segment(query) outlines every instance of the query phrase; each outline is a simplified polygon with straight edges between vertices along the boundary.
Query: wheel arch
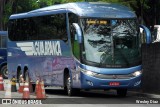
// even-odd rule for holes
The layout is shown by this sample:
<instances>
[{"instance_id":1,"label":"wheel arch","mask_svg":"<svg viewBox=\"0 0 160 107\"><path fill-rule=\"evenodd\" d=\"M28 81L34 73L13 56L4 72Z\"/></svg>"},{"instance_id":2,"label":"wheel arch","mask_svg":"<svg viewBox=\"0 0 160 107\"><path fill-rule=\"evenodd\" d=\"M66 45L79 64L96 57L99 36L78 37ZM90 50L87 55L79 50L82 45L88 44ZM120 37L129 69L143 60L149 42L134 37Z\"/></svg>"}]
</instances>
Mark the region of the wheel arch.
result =
<instances>
[{"instance_id":1,"label":"wheel arch","mask_svg":"<svg viewBox=\"0 0 160 107\"><path fill-rule=\"evenodd\" d=\"M23 74L22 73L22 71L21 66L17 66L16 76L17 80L18 83L19 81L19 75Z\"/></svg>"},{"instance_id":2,"label":"wheel arch","mask_svg":"<svg viewBox=\"0 0 160 107\"><path fill-rule=\"evenodd\" d=\"M27 71L29 75L29 73L28 66L24 66L23 71L23 77L25 80L26 74Z\"/></svg>"},{"instance_id":3,"label":"wheel arch","mask_svg":"<svg viewBox=\"0 0 160 107\"><path fill-rule=\"evenodd\" d=\"M28 66L24 66L23 71L24 72L26 72L28 70Z\"/></svg>"}]
</instances>

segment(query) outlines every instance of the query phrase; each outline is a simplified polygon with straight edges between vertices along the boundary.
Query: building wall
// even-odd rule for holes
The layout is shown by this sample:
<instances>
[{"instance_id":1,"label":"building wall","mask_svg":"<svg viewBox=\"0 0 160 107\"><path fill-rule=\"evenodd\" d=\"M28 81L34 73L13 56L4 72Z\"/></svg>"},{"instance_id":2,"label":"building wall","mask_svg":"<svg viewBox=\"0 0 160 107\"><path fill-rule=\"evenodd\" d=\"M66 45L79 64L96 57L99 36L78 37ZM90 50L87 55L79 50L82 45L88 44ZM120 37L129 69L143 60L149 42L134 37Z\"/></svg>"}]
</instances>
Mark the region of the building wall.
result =
<instances>
[{"instance_id":1,"label":"building wall","mask_svg":"<svg viewBox=\"0 0 160 107\"><path fill-rule=\"evenodd\" d=\"M142 85L142 91L144 92L155 93L159 93L160 95L160 43L155 43L151 44L143 44L142 47L142 62L143 70Z\"/></svg>"}]
</instances>

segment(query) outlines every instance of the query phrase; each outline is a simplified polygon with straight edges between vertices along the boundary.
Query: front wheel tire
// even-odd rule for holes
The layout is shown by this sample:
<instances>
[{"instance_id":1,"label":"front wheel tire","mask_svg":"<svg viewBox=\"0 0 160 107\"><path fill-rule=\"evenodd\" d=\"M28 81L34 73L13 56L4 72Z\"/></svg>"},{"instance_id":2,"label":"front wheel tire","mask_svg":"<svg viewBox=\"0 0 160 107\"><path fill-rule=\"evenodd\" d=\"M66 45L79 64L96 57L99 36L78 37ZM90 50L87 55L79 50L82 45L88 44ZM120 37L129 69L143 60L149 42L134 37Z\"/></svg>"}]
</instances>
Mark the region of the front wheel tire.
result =
<instances>
[{"instance_id":1,"label":"front wheel tire","mask_svg":"<svg viewBox=\"0 0 160 107\"><path fill-rule=\"evenodd\" d=\"M79 93L80 90L78 89L72 88L72 84L70 76L69 76L66 81L67 81L66 84L66 89L68 96L73 96Z\"/></svg>"}]
</instances>

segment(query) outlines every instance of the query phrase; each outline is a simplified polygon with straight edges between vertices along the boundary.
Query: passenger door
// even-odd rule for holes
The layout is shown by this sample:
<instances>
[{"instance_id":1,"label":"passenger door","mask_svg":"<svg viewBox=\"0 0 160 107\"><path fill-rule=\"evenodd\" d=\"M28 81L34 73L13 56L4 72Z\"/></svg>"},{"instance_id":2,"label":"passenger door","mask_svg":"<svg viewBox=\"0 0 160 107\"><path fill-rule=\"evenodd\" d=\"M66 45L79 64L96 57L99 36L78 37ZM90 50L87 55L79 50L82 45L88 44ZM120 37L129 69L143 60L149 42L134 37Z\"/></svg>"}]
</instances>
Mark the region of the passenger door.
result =
<instances>
[{"instance_id":1,"label":"passenger door","mask_svg":"<svg viewBox=\"0 0 160 107\"><path fill-rule=\"evenodd\" d=\"M78 42L76 30L71 24L70 35L71 33L71 43L73 56L75 60L75 64L73 69L72 70L72 82L73 88L80 88L80 72L77 70L79 65L80 57L80 44Z\"/></svg>"}]
</instances>

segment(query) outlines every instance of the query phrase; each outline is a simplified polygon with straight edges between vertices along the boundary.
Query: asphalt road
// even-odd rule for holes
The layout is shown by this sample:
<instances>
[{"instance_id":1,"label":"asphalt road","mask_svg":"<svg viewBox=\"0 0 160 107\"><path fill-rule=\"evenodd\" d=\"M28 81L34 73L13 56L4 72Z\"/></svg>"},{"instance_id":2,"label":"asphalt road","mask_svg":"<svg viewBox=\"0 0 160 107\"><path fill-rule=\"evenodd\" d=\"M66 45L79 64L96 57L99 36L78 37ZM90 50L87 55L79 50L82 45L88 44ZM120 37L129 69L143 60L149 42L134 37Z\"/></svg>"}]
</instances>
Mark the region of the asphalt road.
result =
<instances>
[{"instance_id":1,"label":"asphalt road","mask_svg":"<svg viewBox=\"0 0 160 107\"><path fill-rule=\"evenodd\" d=\"M75 96L71 97L67 96L63 90L62 89L58 89L50 88L51 89L46 89L46 93L48 97L48 101L46 100L47 103L52 103L52 101L55 101L55 104L137 104L139 100L140 101L144 101L143 104L147 104L148 103L147 101L153 100L157 100L159 103L160 105L159 99L160 101L160 98L152 98L142 94L136 93L129 91L126 97L119 97L116 95L116 91L112 90L108 91L98 90L86 91L82 91ZM151 103L156 103L157 102L153 102ZM150 103L152 102L148 102Z\"/></svg>"},{"instance_id":2,"label":"asphalt road","mask_svg":"<svg viewBox=\"0 0 160 107\"><path fill-rule=\"evenodd\" d=\"M38 107L42 106L53 107L75 107L97 107L118 107L116 106L132 107L136 106L137 107L159 107L160 105L160 98L153 98L149 96L144 95L140 93L136 93L129 91L126 97L123 98L116 95L116 91L112 90L108 91L101 90L83 91L83 90L78 94L76 96L70 97L66 95L64 91L60 88L54 87L46 87L46 93L47 99L43 100L41 100L42 104L43 105L38 105L39 106ZM12 94L12 98L18 98L22 99L22 94L16 93L18 92L13 92ZM1 91L0 92L0 98L4 98L5 92ZM35 94L31 94L31 98L36 98ZM7 106L5 105L0 105L0 107ZM21 106L19 105L15 105L15 107ZM27 107L29 106L27 105L22 105ZM33 105L33 106L37 106L37 105ZM7 107L9 106L8 104ZM12 107L14 106L13 104ZM6 81L5 83L7 83ZM6 88L6 85L5 86Z\"/></svg>"}]
</instances>

